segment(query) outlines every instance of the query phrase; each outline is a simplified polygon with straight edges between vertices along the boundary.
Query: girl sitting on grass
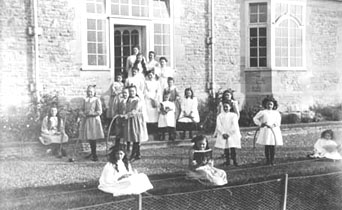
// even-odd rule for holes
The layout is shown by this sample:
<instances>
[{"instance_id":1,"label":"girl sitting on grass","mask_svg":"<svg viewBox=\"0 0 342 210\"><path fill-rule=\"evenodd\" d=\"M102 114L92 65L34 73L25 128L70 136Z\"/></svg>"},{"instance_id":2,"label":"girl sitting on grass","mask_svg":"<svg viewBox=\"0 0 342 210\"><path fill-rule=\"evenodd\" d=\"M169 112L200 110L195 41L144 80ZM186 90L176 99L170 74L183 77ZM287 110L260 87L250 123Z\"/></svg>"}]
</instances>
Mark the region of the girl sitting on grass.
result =
<instances>
[{"instance_id":1,"label":"girl sitting on grass","mask_svg":"<svg viewBox=\"0 0 342 210\"><path fill-rule=\"evenodd\" d=\"M220 169L215 168L212 156L212 151L209 147L207 137L200 135L193 138L191 142L194 142L194 146L190 149L189 154L189 170L186 175L187 178L197 180L201 183L208 185L219 186L227 184L227 176L225 171Z\"/></svg>"},{"instance_id":2,"label":"girl sitting on grass","mask_svg":"<svg viewBox=\"0 0 342 210\"><path fill-rule=\"evenodd\" d=\"M98 189L102 191L107 193L111 193L115 196L138 194L145 192L153 188L153 187L146 175L142 173L138 173L132 169L131 165L128 160L125 149L125 145L121 145L110 148L110 150L108 163L105 166L100 177Z\"/></svg>"},{"instance_id":3,"label":"girl sitting on grass","mask_svg":"<svg viewBox=\"0 0 342 210\"><path fill-rule=\"evenodd\" d=\"M341 150L341 144L337 144L337 143L334 139L334 135L333 131L329 129L330 130L326 130L321 133L321 138L319 138L316 142L314 146L314 153L310 155L309 156L309 157L314 158L325 158L335 160L340 160L342 159Z\"/></svg>"},{"instance_id":4,"label":"girl sitting on grass","mask_svg":"<svg viewBox=\"0 0 342 210\"><path fill-rule=\"evenodd\" d=\"M64 123L63 121L58 114L58 110L56 106L52 106L50 109L48 116L44 117L41 128L41 134L39 138L40 142L44 145L51 145L51 149L47 149L49 153L51 151L53 155L55 155L60 158L63 156L67 156L65 151L62 147L62 143L63 144L68 142L68 137L64 129Z\"/></svg>"}]
</instances>

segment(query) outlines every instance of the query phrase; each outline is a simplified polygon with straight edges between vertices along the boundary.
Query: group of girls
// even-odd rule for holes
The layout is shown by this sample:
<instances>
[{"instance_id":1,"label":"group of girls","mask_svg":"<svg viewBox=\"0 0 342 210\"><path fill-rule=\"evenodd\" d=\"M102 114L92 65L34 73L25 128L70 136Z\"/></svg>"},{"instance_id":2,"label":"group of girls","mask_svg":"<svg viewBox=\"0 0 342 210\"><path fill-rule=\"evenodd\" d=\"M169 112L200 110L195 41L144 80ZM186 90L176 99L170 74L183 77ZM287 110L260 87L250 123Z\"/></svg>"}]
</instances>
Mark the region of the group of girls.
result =
<instances>
[{"instance_id":1,"label":"group of girls","mask_svg":"<svg viewBox=\"0 0 342 210\"><path fill-rule=\"evenodd\" d=\"M184 99L181 98L177 89L174 83L174 70L167 66L167 58L161 57L158 63L155 59L155 53L152 51L149 52L148 60L146 63L145 59L139 51L139 47L135 46L133 49L133 55L129 56L127 60L126 71L122 74L116 75L115 81L111 84L110 89L111 94L106 115L110 119L121 114L118 105L123 93L122 90L126 87L135 86L137 91L137 95L142 102L142 111L149 135L149 139L154 139L165 140L165 133L168 133L169 140L174 140L176 135L176 126L179 122L180 126L184 132L182 136L185 138L185 131L189 129L189 137L192 138L192 132L195 128L197 123L199 123L198 102L191 88L187 88L184 92Z\"/></svg>"}]
</instances>

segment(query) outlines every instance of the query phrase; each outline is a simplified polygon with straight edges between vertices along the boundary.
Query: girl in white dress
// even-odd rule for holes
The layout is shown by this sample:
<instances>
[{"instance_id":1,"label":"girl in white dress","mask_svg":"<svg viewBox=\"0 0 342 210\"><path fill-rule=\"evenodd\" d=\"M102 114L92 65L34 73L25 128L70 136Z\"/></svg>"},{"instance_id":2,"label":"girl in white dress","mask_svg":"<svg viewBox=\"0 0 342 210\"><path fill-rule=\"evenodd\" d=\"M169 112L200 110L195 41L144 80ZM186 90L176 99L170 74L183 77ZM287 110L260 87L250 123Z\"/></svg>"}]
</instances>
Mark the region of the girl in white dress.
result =
<instances>
[{"instance_id":1,"label":"girl in white dress","mask_svg":"<svg viewBox=\"0 0 342 210\"><path fill-rule=\"evenodd\" d=\"M146 116L146 120L148 132L149 136L154 136L157 132L157 126L159 115L159 104L161 101L160 84L154 77L154 75L152 71L147 71L147 76L145 82L145 88L144 92L146 108L147 115Z\"/></svg>"},{"instance_id":2,"label":"girl in white dress","mask_svg":"<svg viewBox=\"0 0 342 210\"><path fill-rule=\"evenodd\" d=\"M334 138L334 134L332 130L326 130L322 132L321 137L322 138L318 139L314 146L314 154L310 155L310 157L315 158L326 158L334 160L340 160L342 159L341 150L341 145L337 144L337 142L333 140Z\"/></svg>"},{"instance_id":3,"label":"girl in white dress","mask_svg":"<svg viewBox=\"0 0 342 210\"><path fill-rule=\"evenodd\" d=\"M241 135L238 123L238 117L236 113L230 112L231 106L229 102L227 101L223 101L223 112L218 115L216 125L217 138L216 140L215 147L218 148L224 149L224 153L226 160L227 161L223 164L226 165L230 165L230 151L231 153L231 159L233 160L233 164L238 167L238 163L236 157L236 148L241 148Z\"/></svg>"},{"instance_id":4,"label":"girl in white dress","mask_svg":"<svg viewBox=\"0 0 342 210\"><path fill-rule=\"evenodd\" d=\"M283 140L280 128L281 122L281 117L280 113L276 110L278 106L277 101L271 96L267 96L262 102L262 104L265 109L258 112L253 119L254 123L260 127L259 134L256 143L266 146L265 147L266 165L274 165L275 146L279 146L283 145Z\"/></svg>"},{"instance_id":5,"label":"girl in white dress","mask_svg":"<svg viewBox=\"0 0 342 210\"><path fill-rule=\"evenodd\" d=\"M181 108L180 115L178 119L178 125L176 125L184 131L182 137L184 140L187 129L189 132L189 137L191 140L192 136L192 130L196 130L196 124L199 123L200 119L198 109L198 103L197 99L194 95L193 90L190 88L186 88L184 92L185 96L185 97L181 102Z\"/></svg>"},{"instance_id":6,"label":"girl in white dress","mask_svg":"<svg viewBox=\"0 0 342 210\"><path fill-rule=\"evenodd\" d=\"M44 145L51 145L51 150L53 155L57 155L57 157L66 156L66 152L65 151L62 147L62 143L63 144L68 142L68 137L66 133L65 134L64 124L63 120L61 118L58 114L58 110L56 106L52 106L50 109L48 116L44 117L41 128L41 134L39 138L40 142Z\"/></svg>"},{"instance_id":7,"label":"girl in white dress","mask_svg":"<svg viewBox=\"0 0 342 210\"><path fill-rule=\"evenodd\" d=\"M163 102L160 103L160 110L158 122L159 136L159 140L165 140L165 132L169 132L169 140L174 140L175 138L175 127L176 123L175 116L175 106L174 102L170 101L170 93L166 92L163 95Z\"/></svg>"},{"instance_id":8,"label":"girl in white dress","mask_svg":"<svg viewBox=\"0 0 342 210\"><path fill-rule=\"evenodd\" d=\"M166 58L167 57L160 57L159 61L160 63L160 68L155 68L155 75L160 78L159 79L161 85L161 89L163 90L168 87L168 79L169 77L173 78L174 76L174 69L173 69L170 67L166 66L168 61Z\"/></svg>"},{"instance_id":9,"label":"girl in white dress","mask_svg":"<svg viewBox=\"0 0 342 210\"><path fill-rule=\"evenodd\" d=\"M186 178L196 180L203 184L208 185L220 186L227 184L227 176L225 171L214 167L214 163L212 157L212 152L208 145L208 141L206 137L202 135L200 135L193 138L191 142L194 142L194 146L189 150L189 170L186 174Z\"/></svg>"},{"instance_id":10,"label":"girl in white dress","mask_svg":"<svg viewBox=\"0 0 342 210\"><path fill-rule=\"evenodd\" d=\"M98 189L104 192L113 194L113 196L129 195L134 194L140 194L149 190L153 188L153 187L148 178L145 174L133 171L131 165L128 160L125 150L125 145L121 145L113 148L112 147L109 156L109 162L105 166L100 177Z\"/></svg>"}]
</instances>

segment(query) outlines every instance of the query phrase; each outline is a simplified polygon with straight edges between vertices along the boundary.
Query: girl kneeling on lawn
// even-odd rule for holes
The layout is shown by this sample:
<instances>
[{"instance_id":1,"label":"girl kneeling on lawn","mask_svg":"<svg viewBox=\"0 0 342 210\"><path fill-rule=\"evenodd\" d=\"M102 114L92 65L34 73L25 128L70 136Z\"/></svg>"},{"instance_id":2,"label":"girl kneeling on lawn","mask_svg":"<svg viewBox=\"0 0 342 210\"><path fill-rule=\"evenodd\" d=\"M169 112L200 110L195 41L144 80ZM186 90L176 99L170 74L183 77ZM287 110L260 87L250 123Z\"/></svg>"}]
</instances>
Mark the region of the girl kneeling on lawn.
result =
<instances>
[{"instance_id":1,"label":"girl kneeling on lawn","mask_svg":"<svg viewBox=\"0 0 342 210\"><path fill-rule=\"evenodd\" d=\"M153 187L146 175L142 173L138 173L132 169L131 165L129 162L126 154L125 145L120 145L112 147L109 156L109 162L105 166L100 177L98 189L102 191L107 193L111 193L115 196L138 194L145 192Z\"/></svg>"},{"instance_id":2,"label":"girl kneeling on lawn","mask_svg":"<svg viewBox=\"0 0 342 210\"><path fill-rule=\"evenodd\" d=\"M194 144L193 148L189 152L189 170L185 176L190 179L198 180L200 183L208 185L219 186L227 184L227 176L225 171L220 169L215 168L212 156L212 151L209 147L207 137L200 135L193 138L192 141Z\"/></svg>"}]
</instances>

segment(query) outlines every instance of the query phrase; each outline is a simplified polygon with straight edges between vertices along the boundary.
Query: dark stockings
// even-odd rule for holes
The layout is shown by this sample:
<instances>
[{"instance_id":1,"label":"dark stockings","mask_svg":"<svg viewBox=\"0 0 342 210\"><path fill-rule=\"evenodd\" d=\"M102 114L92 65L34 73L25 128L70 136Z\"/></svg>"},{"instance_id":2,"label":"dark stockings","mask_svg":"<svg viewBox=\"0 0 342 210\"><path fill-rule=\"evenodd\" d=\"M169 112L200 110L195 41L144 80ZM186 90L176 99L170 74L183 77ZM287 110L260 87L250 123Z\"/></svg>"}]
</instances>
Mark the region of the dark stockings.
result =
<instances>
[{"instance_id":1,"label":"dark stockings","mask_svg":"<svg viewBox=\"0 0 342 210\"><path fill-rule=\"evenodd\" d=\"M265 150L266 164L269 165L269 164L273 165L274 163L275 150L275 146L273 145L265 145Z\"/></svg>"},{"instance_id":2,"label":"dark stockings","mask_svg":"<svg viewBox=\"0 0 342 210\"><path fill-rule=\"evenodd\" d=\"M140 148L140 144L138 142L134 142L133 145L132 151L130 159L132 160L134 159L136 160L141 159Z\"/></svg>"},{"instance_id":3,"label":"dark stockings","mask_svg":"<svg viewBox=\"0 0 342 210\"><path fill-rule=\"evenodd\" d=\"M231 154L231 159L233 160L233 164L236 166L238 166L238 164L236 158L236 152L235 148L231 148L229 149L224 149L224 152L226 160L225 165L230 165L230 152Z\"/></svg>"},{"instance_id":4,"label":"dark stockings","mask_svg":"<svg viewBox=\"0 0 342 210\"><path fill-rule=\"evenodd\" d=\"M89 141L91 152L92 159L93 161L97 161L98 159L96 152L96 141L94 140L90 141Z\"/></svg>"}]
</instances>

